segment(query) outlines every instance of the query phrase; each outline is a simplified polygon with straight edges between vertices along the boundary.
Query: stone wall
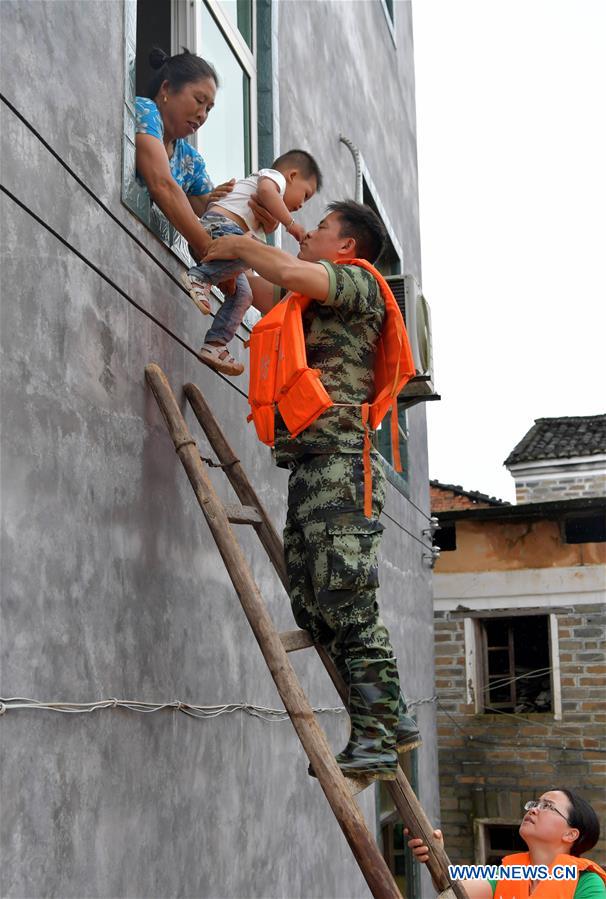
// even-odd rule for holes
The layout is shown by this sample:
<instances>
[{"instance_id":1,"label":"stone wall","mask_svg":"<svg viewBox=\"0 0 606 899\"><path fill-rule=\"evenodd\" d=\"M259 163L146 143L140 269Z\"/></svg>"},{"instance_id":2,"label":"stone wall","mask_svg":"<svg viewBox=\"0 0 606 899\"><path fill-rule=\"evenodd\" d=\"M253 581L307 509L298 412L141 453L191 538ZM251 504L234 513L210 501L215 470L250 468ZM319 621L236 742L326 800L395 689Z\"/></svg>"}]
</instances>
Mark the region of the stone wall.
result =
<instances>
[{"instance_id":1,"label":"stone wall","mask_svg":"<svg viewBox=\"0 0 606 899\"><path fill-rule=\"evenodd\" d=\"M578 498L602 497L606 495L606 474L594 474L588 473L572 475L568 477L562 473L549 479L537 480L530 476L525 479L516 479L516 500L518 504L553 501Z\"/></svg>"}]
</instances>

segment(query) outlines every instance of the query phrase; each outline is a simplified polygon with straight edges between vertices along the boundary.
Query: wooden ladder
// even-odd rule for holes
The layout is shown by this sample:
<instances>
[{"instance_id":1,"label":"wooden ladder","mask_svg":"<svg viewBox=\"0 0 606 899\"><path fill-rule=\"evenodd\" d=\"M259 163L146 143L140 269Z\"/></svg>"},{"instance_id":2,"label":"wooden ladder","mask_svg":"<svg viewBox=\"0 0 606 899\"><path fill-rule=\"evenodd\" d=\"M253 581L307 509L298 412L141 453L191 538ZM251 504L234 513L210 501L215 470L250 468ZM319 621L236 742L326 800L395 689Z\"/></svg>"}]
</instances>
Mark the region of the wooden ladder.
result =
<instances>
[{"instance_id":1,"label":"wooden ladder","mask_svg":"<svg viewBox=\"0 0 606 899\"><path fill-rule=\"evenodd\" d=\"M215 492L196 443L189 430L170 385L159 366L152 363L145 367L146 377L164 418L177 453L186 472L285 707L321 786L375 899L402 899L399 890L353 796L367 784L344 777L288 658L288 652L314 646L307 632L296 630L278 634L230 524L252 524L286 590L288 585L282 542L252 486L199 389L192 383L185 385L185 394L241 504L237 506L224 505ZM396 780L385 782L401 818L412 834L420 836L431 850L427 865L442 899L468 899L461 883L451 883L448 874L448 856L433 838L431 826L402 770L398 768ZM346 707L348 702L347 689L326 651L316 644L316 649Z\"/></svg>"}]
</instances>

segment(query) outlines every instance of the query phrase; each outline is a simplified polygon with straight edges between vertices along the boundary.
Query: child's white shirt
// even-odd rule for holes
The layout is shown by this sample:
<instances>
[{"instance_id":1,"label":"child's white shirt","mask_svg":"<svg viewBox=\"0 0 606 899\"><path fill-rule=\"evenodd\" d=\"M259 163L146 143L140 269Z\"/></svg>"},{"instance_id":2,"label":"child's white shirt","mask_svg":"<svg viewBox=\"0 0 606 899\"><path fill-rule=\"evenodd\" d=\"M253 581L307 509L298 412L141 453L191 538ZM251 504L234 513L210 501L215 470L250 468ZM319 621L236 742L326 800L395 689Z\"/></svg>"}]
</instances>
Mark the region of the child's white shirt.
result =
<instances>
[{"instance_id":1,"label":"child's white shirt","mask_svg":"<svg viewBox=\"0 0 606 899\"><path fill-rule=\"evenodd\" d=\"M286 179L282 173L274 169L264 168L253 174L236 182L231 192L215 203L210 204L207 211L211 212L214 206L219 206L236 214L245 221L249 228L256 236L265 241L266 237L264 232L248 203L253 194L257 192L259 177L269 177L277 184L280 196L283 197L286 189Z\"/></svg>"}]
</instances>

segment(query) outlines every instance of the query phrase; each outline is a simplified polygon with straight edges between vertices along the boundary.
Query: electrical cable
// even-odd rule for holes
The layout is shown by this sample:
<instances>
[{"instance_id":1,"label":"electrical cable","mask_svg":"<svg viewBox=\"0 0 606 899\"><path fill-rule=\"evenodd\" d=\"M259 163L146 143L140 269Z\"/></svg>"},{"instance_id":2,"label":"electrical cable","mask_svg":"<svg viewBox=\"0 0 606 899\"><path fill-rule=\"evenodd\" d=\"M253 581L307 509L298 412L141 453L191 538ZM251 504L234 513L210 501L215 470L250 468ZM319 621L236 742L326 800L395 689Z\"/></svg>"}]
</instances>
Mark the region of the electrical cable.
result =
<instances>
[{"instance_id":1,"label":"electrical cable","mask_svg":"<svg viewBox=\"0 0 606 899\"><path fill-rule=\"evenodd\" d=\"M231 703L207 706L182 702L178 700L154 703L135 700L121 700L114 698L84 703L76 703L59 701L45 702L23 697L0 698L0 716L10 711L23 710L27 709L52 711L69 714L86 714L98 710L119 708L141 713L150 713L167 709L173 709L199 719L213 718L240 711L268 722L288 720L289 716L285 709L278 709L247 703ZM314 714L324 714L328 713L341 714L345 712L345 707L319 707L313 709ZM409 708L438 701L436 695L406 702Z\"/></svg>"},{"instance_id":2,"label":"electrical cable","mask_svg":"<svg viewBox=\"0 0 606 899\"><path fill-rule=\"evenodd\" d=\"M518 680L525 679L532 679L542 677L553 671L552 667L545 668L532 670L528 673L519 675L506 679L495 681L488 685L482 688L482 692L490 692L492 689L505 687Z\"/></svg>"},{"instance_id":3,"label":"electrical cable","mask_svg":"<svg viewBox=\"0 0 606 899\"><path fill-rule=\"evenodd\" d=\"M494 682L490 685L482 688L480 692L488 692L496 687L501 688L521 679L527 679L543 677L548 673L550 673L554 670L550 666L549 668L537 669L531 671L526 674L520 675ZM455 688L441 690L442 695L450 693L457 695L461 692L456 688Z\"/></svg>"},{"instance_id":4,"label":"electrical cable","mask_svg":"<svg viewBox=\"0 0 606 899\"><path fill-rule=\"evenodd\" d=\"M179 288L182 292L189 296L186 290L175 275L154 255L136 235L127 228L124 224L79 176L34 127L0 91L0 99L11 111L28 129L79 185L104 211L158 266Z\"/></svg>"},{"instance_id":5,"label":"electrical cable","mask_svg":"<svg viewBox=\"0 0 606 899\"><path fill-rule=\"evenodd\" d=\"M382 515L389 519L393 523L413 539L417 541L425 549L431 551L432 547L431 545L424 542L419 538L413 534L397 521L384 511L383 510Z\"/></svg>"},{"instance_id":6,"label":"electrical cable","mask_svg":"<svg viewBox=\"0 0 606 899\"><path fill-rule=\"evenodd\" d=\"M188 292L176 277L154 254L111 210L57 152L41 134L4 94L0 92L0 99L19 120L28 129L53 157L76 182L96 203L176 285L189 298ZM183 341L151 314L129 297L106 276L55 231L3 186L3 191L15 202L80 258L105 280L136 308L157 324L184 348L199 360L197 352ZM219 372L214 371L224 382L247 399L247 395L230 380ZM403 498L427 520L431 522L431 518L406 495L402 494ZM387 516L403 530L425 548L430 548L393 519ZM245 340L236 334L239 340Z\"/></svg>"},{"instance_id":7,"label":"electrical cable","mask_svg":"<svg viewBox=\"0 0 606 899\"><path fill-rule=\"evenodd\" d=\"M431 522L433 516L429 515L417 506L407 495L403 494L406 501L414 508L429 522Z\"/></svg>"},{"instance_id":8,"label":"electrical cable","mask_svg":"<svg viewBox=\"0 0 606 899\"><path fill-rule=\"evenodd\" d=\"M451 720L454 725L463 735L468 742L502 747L505 741L497 739L493 740L471 734L466 729L460 725L454 717L437 698L437 707ZM585 751L590 752L606 753L606 749L594 748L583 750L565 746L564 745L551 747L544 744L526 743L520 743L518 739L516 746L522 748L532 748L548 750L551 749L557 749L558 751L581 752ZM566 731L559 729L552 729L569 737L580 738L583 734L576 734L570 731ZM521 720L528 724L529 720L519 716L514 716L517 720ZM532 720L532 724L539 723ZM542 725L550 729L549 725Z\"/></svg>"},{"instance_id":9,"label":"electrical cable","mask_svg":"<svg viewBox=\"0 0 606 899\"><path fill-rule=\"evenodd\" d=\"M132 298L99 268L64 238L54 229L2 184L0 184L0 190L7 195L10 199L72 252L134 307L140 312L151 320L184 349L200 362L197 351L183 340L162 322ZM218 376L247 400L247 395L224 375L215 371Z\"/></svg>"}]
</instances>

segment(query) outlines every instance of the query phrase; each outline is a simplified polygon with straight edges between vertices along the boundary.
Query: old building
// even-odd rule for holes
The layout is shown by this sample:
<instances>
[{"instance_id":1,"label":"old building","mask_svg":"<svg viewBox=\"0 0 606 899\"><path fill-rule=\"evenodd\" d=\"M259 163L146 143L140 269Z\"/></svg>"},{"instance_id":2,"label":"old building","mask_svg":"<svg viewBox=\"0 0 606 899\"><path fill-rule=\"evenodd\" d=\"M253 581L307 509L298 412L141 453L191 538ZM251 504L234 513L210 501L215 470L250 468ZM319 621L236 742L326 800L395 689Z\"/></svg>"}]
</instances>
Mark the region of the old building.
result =
<instances>
[{"instance_id":1,"label":"old building","mask_svg":"<svg viewBox=\"0 0 606 899\"><path fill-rule=\"evenodd\" d=\"M222 84L212 116L197 137L215 183L265 164L291 146L308 148L320 161L326 188L300 214L305 226L315 225L328 201L357 195L376 207L390 233L383 271L421 282L411 4L384 0L357 3L257 0L143 0L27 2L0 2L2 33L3 282L2 287L2 695L49 702L91 703L109 699L193 703L204 709L204 721L170 709L144 715L118 707L71 715L6 703L3 708L2 895L82 897L366 897L368 889L317 783L308 777L306 760L289 721L266 719L281 703L146 385L143 367L152 360L161 365L178 395L189 380L201 387L278 527L283 524L287 473L277 469L247 423L246 382L219 378L196 359L207 324L174 281L183 270L187 250L135 180L133 103L148 77L147 58L152 43L175 53L183 44L216 64ZM390 469L381 569L383 611L394 637L406 692L426 740L410 771L430 818L439 814L432 650L431 572L424 558L429 505L425 413L423 402L400 408L407 464L404 477ZM300 653L293 661L335 749L343 748L347 718L314 653ZM359 800L371 828L386 837L385 849L408 897L415 889L392 812L370 789ZM256 578L280 631L293 627L288 601L253 533L239 534ZM243 361L252 315L238 335L236 353ZM223 478L215 477L220 496L233 501ZM254 714L228 709L246 703Z\"/></svg>"},{"instance_id":2,"label":"old building","mask_svg":"<svg viewBox=\"0 0 606 899\"><path fill-rule=\"evenodd\" d=\"M515 480L517 503L524 503L581 497L606 496L606 415L536 419L534 425L510 454L505 463Z\"/></svg>"},{"instance_id":3,"label":"old building","mask_svg":"<svg viewBox=\"0 0 606 899\"><path fill-rule=\"evenodd\" d=\"M606 727L604 638L606 629L606 498L597 461L606 449L603 432L604 416L539 420L505 462L514 474L525 479L516 506L450 485L432 482L432 508L441 525L434 539L442 550L434 574L436 678L438 701L439 745L442 822L451 856L458 860L494 861L518 845L517 829L523 802L557 785L575 789L592 802L603 818L606 811ZM604 862L606 844L602 840L592 856ZM533 483L523 466L541 470Z\"/></svg>"}]
</instances>

